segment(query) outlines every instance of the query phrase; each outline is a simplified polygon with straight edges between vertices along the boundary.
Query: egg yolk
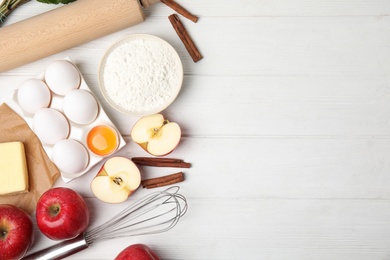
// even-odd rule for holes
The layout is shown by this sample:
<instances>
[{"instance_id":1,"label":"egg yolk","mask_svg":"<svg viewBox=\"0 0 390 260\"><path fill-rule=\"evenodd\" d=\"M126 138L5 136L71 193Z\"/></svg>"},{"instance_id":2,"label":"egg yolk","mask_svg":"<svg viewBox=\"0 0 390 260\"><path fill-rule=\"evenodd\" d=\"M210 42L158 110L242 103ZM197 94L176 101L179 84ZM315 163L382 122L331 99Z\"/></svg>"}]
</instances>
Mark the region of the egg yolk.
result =
<instances>
[{"instance_id":1,"label":"egg yolk","mask_svg":"<svg viewBox=\"0 0 390 260\"><path fill-rule=\"evenodd\" d=\"M87 136L87 145L90 150L95 154L102 156L105 156L110 154L116 150L119 144L117 132L111 127L104 125L99 125L91 129Z\"/></svg>"}]
</instances>

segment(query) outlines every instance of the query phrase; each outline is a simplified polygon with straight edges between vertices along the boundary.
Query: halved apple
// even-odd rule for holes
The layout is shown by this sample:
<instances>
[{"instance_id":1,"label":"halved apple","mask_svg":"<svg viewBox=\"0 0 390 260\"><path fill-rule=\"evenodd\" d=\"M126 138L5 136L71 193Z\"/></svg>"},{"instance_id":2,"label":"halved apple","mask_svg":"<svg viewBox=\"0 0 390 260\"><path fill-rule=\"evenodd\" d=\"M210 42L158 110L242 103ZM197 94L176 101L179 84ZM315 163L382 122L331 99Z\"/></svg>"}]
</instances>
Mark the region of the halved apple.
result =
<instances>
[{"instance_id":1,"label":"halved apple","mask_svg":"<svg viewBox=\"0 0 390 260\"><path fill-rule=\"evenodd\" d=\"M99 199L105 202L110 203L119 203L125 201L140 185L141 179L141 175L139 170L135 164L130 160L126 158L122 157L112 157L106 161L98 173L94 178L91 183L91 189L95 196Z\"/></svg>"},{"instance_id":2,"label":"halved apple","mask_svg":"<svg viewBox=\"0 0 390 260\"><path fill-rule=\"evenodd\" d=\"M180 140L181 136L181 130L178 124L167 120L160 114L155 114L153 115L145 116L136 122L131 132L131 136L134 142L138 144L146 151L152 155L159 156L166 155L173 151L178 144Z\"/></svg>"}]
</instances>

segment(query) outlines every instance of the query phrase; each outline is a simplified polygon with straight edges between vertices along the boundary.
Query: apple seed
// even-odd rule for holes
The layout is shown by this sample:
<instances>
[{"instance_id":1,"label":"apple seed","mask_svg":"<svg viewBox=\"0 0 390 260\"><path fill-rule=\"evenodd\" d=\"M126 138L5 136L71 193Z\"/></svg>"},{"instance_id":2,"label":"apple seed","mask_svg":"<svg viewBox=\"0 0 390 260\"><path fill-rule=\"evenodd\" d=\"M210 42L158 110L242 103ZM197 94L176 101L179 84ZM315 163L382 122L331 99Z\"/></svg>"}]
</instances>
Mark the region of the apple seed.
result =
<instances>
[{"instance_id":1,"label":"apple seed","mask_svg":"<svg viewBox=\"0 0 390 260\"><path fill-rule=\"evenodd\" d=\"M153 128L154 135L157 135L160 131L161 128L165 125L169 123L169 121L168 120L164 120L160 128Z\"/></svg>"},{"instance_id":2,"label":"apple seed","mask_svg":"<svg viewBox=\"0 0 390 260\"><path fill-rule=\"evenodd\" d=\"M115 177L113 180L114 183L118 185L122 185L121 184L123 181L121 177Z\"/></svg>"}]
</instances>

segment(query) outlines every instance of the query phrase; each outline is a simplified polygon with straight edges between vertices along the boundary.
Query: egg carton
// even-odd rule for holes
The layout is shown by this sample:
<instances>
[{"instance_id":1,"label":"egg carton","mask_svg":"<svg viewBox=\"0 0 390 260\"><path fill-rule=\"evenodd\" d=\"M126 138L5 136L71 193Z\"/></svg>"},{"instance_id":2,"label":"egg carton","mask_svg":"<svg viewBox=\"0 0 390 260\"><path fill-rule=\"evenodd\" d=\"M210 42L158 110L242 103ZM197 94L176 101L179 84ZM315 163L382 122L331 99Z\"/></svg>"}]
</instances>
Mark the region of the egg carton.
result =
<instances>
[{"instance_id":1,"label":"egg carton","mask_svg":"<svg viewBox=\"0 0 390 260\"><path fill-rule=\"evenodd\" d=\"M116 151L117 151L127 144L120 134L117 128L107 115L97 98L94 95L85 81L82 75L76 66L68 56L64 60L71 62L79 72L81 82L78 89L86 90L87 91L94 96L98 105L98 115L92 123L85 125L76 124L67 118L70 130L67 139L72 139L78 141L84 146L88 153L89 157L88 165L83 171L76 173L67 173L60 170L62 179L67 183L81 176L86 173L95 165L107 156L100 156L95 154L88 149L86 138L89 131L94 127L100 125L105 125L113 128L117 133L119 143ZM11 95L6 102L12 109L24 119L31 129L33 129L33 115L26 113L19 104L17 98L17 94L18 88ZM51 92L51 102L48 107L53 108L65 115L63 109L63 101L64 97ZM53 149L54 145L49 145L41 142L44 149L53 162ZM44 81L44 71L34 78Z\"/></svg>"}]
</instances>

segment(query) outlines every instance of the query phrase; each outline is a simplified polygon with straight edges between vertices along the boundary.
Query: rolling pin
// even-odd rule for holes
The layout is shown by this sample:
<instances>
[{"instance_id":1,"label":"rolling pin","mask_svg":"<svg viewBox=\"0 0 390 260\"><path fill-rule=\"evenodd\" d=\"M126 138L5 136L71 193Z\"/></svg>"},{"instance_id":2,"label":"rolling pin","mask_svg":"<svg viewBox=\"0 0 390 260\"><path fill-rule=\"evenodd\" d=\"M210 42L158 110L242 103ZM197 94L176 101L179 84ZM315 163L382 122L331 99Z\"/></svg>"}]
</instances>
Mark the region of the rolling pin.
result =
<instances>
[{"instance_id":1,"label":"rolling pin","mask_svg":"<svg viewBox=\"0 0 390 260\"><path fill-rule=\"evenodd\" d=\"M145 20L144 9L160 0L77 0L77 1L67 4L47 12L13 24L0 28L0 72L6 71L51 55L68 49L140 23Z\"/></svg>"}]
</instances>

